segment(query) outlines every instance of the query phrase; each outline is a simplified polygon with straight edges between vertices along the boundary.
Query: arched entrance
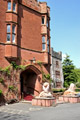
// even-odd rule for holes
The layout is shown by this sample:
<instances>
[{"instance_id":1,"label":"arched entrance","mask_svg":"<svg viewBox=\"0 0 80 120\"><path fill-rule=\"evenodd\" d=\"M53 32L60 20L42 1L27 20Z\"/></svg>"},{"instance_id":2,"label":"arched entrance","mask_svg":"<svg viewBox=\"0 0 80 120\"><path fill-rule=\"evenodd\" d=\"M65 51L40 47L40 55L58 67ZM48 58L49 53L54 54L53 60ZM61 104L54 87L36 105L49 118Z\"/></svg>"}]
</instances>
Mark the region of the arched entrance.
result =
<instances>
[{"instance_id":1,"label":"arched entrance","mask_svg":"<svg viewBox=\"0 0 80 120\"><path fill-rule=\"evenodd\" d=\"M35 96L39 94L41 90L42 85L41 87L42 76L41 73L38 69L39 68L34 67L36 66L30 65L26 68L26 70L22 72L20 76L21 80L21 96L23 97L24 96L25 97L27 95L35 95Z\"/></svg>"}]
</instances>

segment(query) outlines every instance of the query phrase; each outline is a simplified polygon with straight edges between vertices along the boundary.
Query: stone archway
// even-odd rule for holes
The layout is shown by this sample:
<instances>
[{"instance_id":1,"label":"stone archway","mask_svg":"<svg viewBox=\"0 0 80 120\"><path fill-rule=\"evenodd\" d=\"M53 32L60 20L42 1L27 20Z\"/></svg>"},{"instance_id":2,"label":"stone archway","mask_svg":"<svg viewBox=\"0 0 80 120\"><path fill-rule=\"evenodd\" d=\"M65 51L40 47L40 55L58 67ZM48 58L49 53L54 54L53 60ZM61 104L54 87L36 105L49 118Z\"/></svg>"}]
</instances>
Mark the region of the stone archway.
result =
<instances>
[{"instance_id":1,"label":"stone archway","mask_svg":"<svg viewBox=\"0 0 80 120\"><path fill-rule=\"evenodd\" d=\"M42 88L41 84L42 80L42 75L39 69L37 68L33 65L28 65L30 66L27 66L26 70L22 72L20 76L21 80L21 96L23 96L27 94L35 95L36 96L41 92Z\"/></svg>"}]
</instances>

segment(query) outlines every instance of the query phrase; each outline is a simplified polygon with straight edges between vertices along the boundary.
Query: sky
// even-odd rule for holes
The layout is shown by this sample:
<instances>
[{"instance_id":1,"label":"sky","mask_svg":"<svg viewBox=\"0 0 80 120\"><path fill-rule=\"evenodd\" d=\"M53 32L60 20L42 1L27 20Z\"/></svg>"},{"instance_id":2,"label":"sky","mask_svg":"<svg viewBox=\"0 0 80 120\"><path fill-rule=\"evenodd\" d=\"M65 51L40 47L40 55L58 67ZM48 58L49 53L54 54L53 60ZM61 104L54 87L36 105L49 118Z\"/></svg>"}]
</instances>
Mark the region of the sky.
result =
<instances>
[{"instance_id":1,"label":"sky","mask_svg":"<svg viewBox=\"0 0 80 120\"><path fill-rule=\"evenodd\" d=\"M50 15L51 19L50 24L51 33L50 31L51 41L51 47L53 47L55 51L62 51L64 57L66 53L69 55L71 60L73 60L73 64L78 68L80 68L80 0L40 0L38 1L45 2L43 1L47 2L47 3L50 8Z\"/></svg>"}]
</instances>

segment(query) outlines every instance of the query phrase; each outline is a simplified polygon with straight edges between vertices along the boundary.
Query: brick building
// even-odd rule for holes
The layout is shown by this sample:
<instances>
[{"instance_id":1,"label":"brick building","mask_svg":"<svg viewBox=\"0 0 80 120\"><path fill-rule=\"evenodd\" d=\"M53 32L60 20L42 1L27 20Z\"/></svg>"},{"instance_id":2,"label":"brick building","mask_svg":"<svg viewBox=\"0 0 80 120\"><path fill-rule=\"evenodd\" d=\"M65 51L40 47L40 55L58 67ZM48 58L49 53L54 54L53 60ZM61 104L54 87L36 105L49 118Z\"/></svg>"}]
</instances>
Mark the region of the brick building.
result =
<instances>
[{"instance_id":1,"label":"brick building","mask_svg":"<svg viewBox=\"0 0 80 120\"><path fill-rule=\"evenodd\" d=\"M62 52L57 52L52 49L54 48L51 48L51 78L53 79L54 83L54 87L57 88L62 88L63 86L64 81L63 76L62 63Z\"/></svg>"},{"instance_id":2,"label":"brick building","mask_svg":"<svg viewBox=\"0 0 80 120\"><path fill-rule=\"evenodd\" d=\"M20 74L20 78L18 82L20 83L18 87L18 91L23 92L28 92L28 88L29 88L32 94L38 95L41 90L42 75L40 69L37 67L36 62L37 61L41 61L43 64L43 69L46 74L49 73L50 73L50 39L50 8L48 7L46 2L39 2L36 0L0 0L0 67L4 68L10 65L11 62L14 61L19 65L23 64L28 66L25 71L21 72ZM35 62L34 64L33 66L33 62Z\"/></svg>"}]
</instances>

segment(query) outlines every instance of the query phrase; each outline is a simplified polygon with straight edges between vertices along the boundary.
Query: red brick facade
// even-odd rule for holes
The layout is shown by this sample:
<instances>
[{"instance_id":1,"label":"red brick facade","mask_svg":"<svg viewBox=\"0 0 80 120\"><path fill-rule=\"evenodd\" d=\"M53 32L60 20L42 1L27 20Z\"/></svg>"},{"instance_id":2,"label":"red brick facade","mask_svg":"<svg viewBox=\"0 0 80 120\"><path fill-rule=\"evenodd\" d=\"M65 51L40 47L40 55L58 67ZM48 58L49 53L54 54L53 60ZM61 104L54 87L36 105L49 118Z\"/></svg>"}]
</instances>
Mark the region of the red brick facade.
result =
<instances>
[{"instance_id":1,"label":"red brick facade","mask_svg":"<svg viewBox=\"0 0 80 120\"><path fill-rule=\"evenodd\" d=\"M24 59L26 62L26 64L31 63L29 62L35 58L36 61L41 61L43 64L45 73L50 73L50 54L49 56L50 48L50 23L49 25L50 17L50 8L48 7L46 2L39 2L36 0L0 0L0 65L1 67L5 67L9 65L12 62L10 61L15 61L18 65L23 64ZM45 37L45 41L42 41L42 37L44 36ZM10 31L8 34L8 30L10 26ZM42 17L44 17L43 23L42 22ZM14 25L15 29L14 31L13 27ZM43 46L42 48L42 44L44 44ZM43 48L44 46L45 48L45 49ZM8 36L9 38L6 37Z\"/></svg>"}]
</instances>

